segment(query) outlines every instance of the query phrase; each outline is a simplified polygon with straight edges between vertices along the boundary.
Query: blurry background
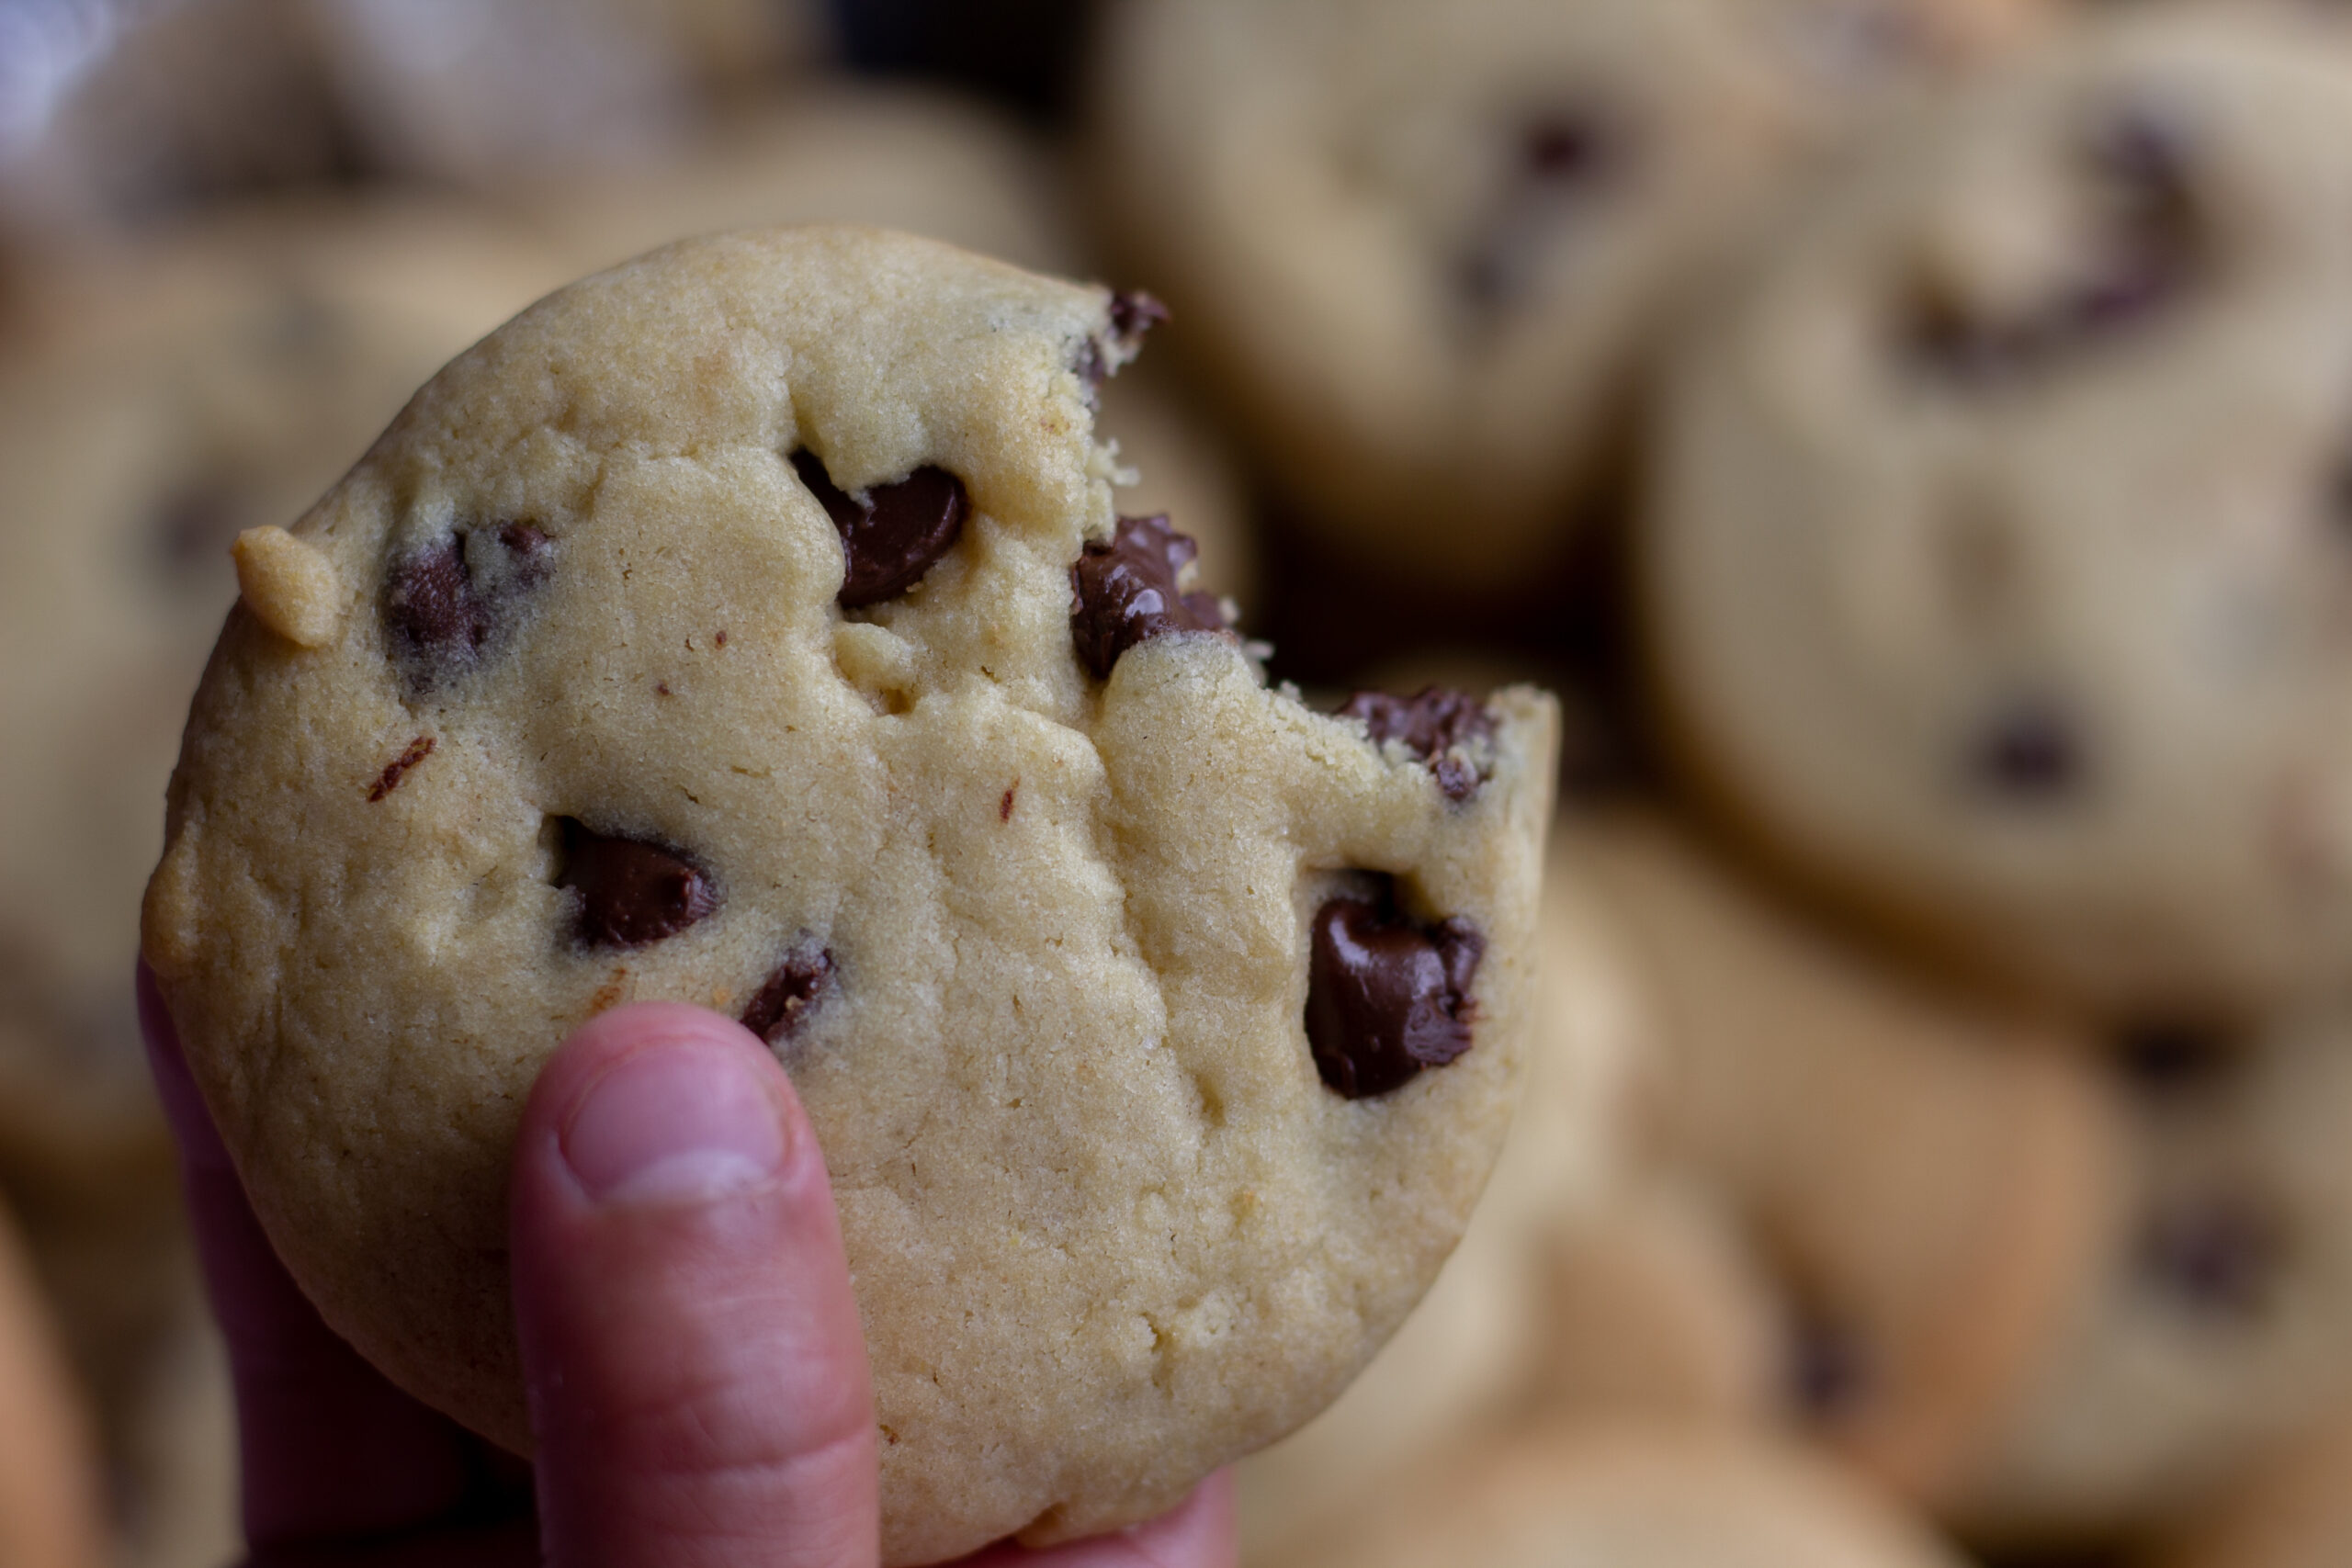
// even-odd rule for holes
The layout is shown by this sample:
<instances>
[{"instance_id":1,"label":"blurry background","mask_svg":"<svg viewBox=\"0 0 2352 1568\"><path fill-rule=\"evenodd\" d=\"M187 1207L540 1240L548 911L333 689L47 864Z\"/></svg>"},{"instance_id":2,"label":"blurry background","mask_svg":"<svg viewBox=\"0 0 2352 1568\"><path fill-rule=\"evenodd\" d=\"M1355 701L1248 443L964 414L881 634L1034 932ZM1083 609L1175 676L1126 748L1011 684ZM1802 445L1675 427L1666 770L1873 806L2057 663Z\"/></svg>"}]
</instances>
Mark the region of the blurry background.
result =
<instances>
[{"instance_id":1,"label":"blurry background","mask_svg":"<svg viewBox=\"0 0 2352 1568\"><path fill-rule=\"evenodd\" d=\"M234 1430L129 1000L137 914L185 705L234 588L225 547L241 528L297 518L440 364L544 291L674 237L748 224L840 218L895 226L1163 298L1172 318L1103 398L1102 425L1139 476L1122 510L1170 513L1285 678L1318 695L1535 679L1563 693L1571 718L1544 934L1544 1027L1527 1100L1486 1206L1426 1304L1334 1413L1243 1467L1244 1560L1260 1566L2309 1568L2352 1563L2352 6L2319 0L209 0L0 1L0 1564L220 1564L234 1555Z\"/></svg>"}]
</instances>

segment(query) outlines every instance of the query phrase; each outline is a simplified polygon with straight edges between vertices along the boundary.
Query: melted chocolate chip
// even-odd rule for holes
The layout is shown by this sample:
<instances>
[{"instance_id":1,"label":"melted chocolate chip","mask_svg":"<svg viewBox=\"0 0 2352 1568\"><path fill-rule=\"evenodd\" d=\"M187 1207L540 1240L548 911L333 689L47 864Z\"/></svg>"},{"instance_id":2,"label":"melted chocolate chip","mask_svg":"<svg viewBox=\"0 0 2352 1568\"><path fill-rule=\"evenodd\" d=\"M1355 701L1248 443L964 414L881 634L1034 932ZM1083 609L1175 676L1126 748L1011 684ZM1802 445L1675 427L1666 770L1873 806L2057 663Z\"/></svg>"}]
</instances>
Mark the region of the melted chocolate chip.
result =
<instances>
[{"instance_id":1,"label":"melted chocolate chip","mask_svg":"<svg viewBox=\"0 0 2352 1568\"><path fill-rule=\"evenodd\" d=\"M926 464L903 479L852 496L836 486L815 454L804 448L791 457L796 472L819 501L840 532L846 559L844 580L837 600L845 608L860 608L895 597L913 585L956 544L969 508L963 481L944 468Z\"/></svg>"},{"instance_id":2,"label":"melted chocolate chip","mask_svg":"<svg viewBox=\"0 0 2352 1568\"><path fill-rule=\"evenodd\" d=\"M773 1046L786 1043L798 1031L828 988L835 967L830 952L810 941L803 941L782 958L741 1015L743 1025Z\"/></svg>"},{"instance_id":3,"label":"melted chocolate chip","mask_svg":"<svg viewBox=\"0 0 2352 1568\"><path fill-rule=\"evenodd\" d=\"M1913 360L1948 380L1979 384L2036 371L2079 347L2108 338L2166 309L2189 289L2204 265L2204 251L2187 141L2177 126L2155 115L2129 108L2109 118L2088 141L2083 157L2101 214L2102 234L2082 274L2029 310L2003 318L1976 316L1950 299L1928 297L1917 302L1906 329Z\"/></svg>"},{"instance_id":4,"label":"melted chocolate chip","mask_svg":"<svg viewBox=\"0 0 2352 1568\"><path fill-rule=\"evenodd\" d=\"M683 852L653 842L596 833L574 818L560 818L563 864L556 885L577 894L576 937L590 946L640 947L679 933L718 909L718 897L707 874Z\"/></svg>"},{"instance_id":5,"label":"melted chocolate chip","mask_svg":"<svg viewBox=\"0 0 2352 1568\"><path fill-rule=\"evenodd\" d=\"M1338 711L1339 716L1362 720L1375 745L1397 739L1427 763L1447 798L1458 802L1472 796L1487 776L1487 771L1467 754L1476 742L1492 739L1496 722L1485 705L1463 693L1431 685L1408 700L1372 692L1356 692Z\"/></svg>"},{"instance_id":6,"label":"melted chocolate chip","mask_svg":"<svg viewBox=\"0 0 2352 1568\"><path fill-rule=\"evenodd\" d=\"M1120 655L1136 644L1159 636L1187 632L1225 633L1227 625L1222 606L1213 593L1180 590L1180 573L1198 552L1193 539L1171 530L1164 514L1143 518L1121 517L1110 545L1088 544L1071 569L1073 593L1071 622L1074 643L1080 658L1098 679L1107 678Z\"/></svg>"},{"instance_id":7,"label":"melted chocolate chip","mask_svg":"<svg viewBox=\"0 0 2352 1568\"><path fill-rule=\"evenodd\" d=\"M422 694L477 665L496 637L510 604L544 579L552 547L548 536L533 524L512 522L467 534L446 536L413 554L391 570L385 592L383 614L391 652L413 691Z\"/></svg>"},{"instance_id":8,"label":"melted chocolate chip","mask_svg":"<svg viewBox=\"0 0 2352 1568\"><path fill-rule=\"evenodd\" d=\"M1396 1090L1425 1068L1444 1066L1470 1049L1475 1010L1470 988L1484 950L1484 939L1470 923L1457 919L1425 927L1397 910L1391 884L1374 899L1337 897L1321 907L1313 921L1306 1032L1322 1082L1346 1099L1372 1098Z\"/></svg>"},{"instance_id":9,"label":"melted chocolate chip","mask_svg":"<svg viewBox=\"0 0 2352 1568\"><path fill-rule=\"evenodd\" d=\"M2022 801L2049 800L2070 794L2081 785L2084 763L2075 732L2061 711L2046 702L2024 699L1999 715L1978 739L1969 759L1969 773L1975 784L2005 798Z\"/></svg>"},{"instance_id":10,"label":"melted chocolate chip","mask_svg":"<svg viewBox=\"0 0 2352 1568\"><path fill-rule=\"evenodd\" d=\"M2206 1317L2242 1320L2258 1314L2267 1306L2285 1261L2285 1236L2274 1213L2244 1194L2209 1193L2197 1200L2170 1203L2150 1216L2140 1237L2138 1262L2145 1276L2177 1303Z\"/></svg>"}]
</instances>

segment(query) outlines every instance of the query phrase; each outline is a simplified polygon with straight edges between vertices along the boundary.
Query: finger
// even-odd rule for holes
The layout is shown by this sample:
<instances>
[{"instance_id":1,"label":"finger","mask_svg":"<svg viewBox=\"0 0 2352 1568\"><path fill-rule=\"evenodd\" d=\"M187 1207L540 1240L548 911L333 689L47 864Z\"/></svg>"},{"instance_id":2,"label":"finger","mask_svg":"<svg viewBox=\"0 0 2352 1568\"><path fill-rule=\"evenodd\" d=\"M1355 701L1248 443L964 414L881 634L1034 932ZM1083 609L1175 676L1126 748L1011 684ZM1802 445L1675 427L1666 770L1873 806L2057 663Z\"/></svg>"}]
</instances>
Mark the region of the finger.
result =
<instances>
[{"instance_id":1,"label":"finger","mask_svg":"<svg viewBox=\"0 0 2352 1568\"><path fill-rule=\"evenodd\" d=\"M1043 1550L1031 1550L1009 1545L993 1548L960 1564L956 1568L1232 1568L1237 1560L1233 1477L1229 1470L1211 1475L1181 1506L1158 1519L1117 1534Z\"/></svg>"},{"instance_id":2,"label":"finger","mask_svg":"<svg viewBox=\"0 0 2352 1568\"><path fill-rule=\"evenodd\" d=\"M142 962L136 979L141 1021L158 1093L178 1144L187 1206L210 1297L227 1344L238 1405L243 1515L248 1539L257 1550L343 1535L394 1532L446 1517L475 1493L483 1463L481 1445L461 1428L400 1392L330 1330L284 1269L256 1220L188 1069L153 974Z\"/></svg>"},{"instance_id":3,"label":"finger","mask_svg":"<svg viewBox=\"0 0 2352 1568\"><path fill-rule=\"evenodd\" d=\"M544 1070L526 1108L514 1168L512 1240L518 1327L537 1439L543 1545L555 1568L661 1562L666 1568L872 1568L877 1559L876 1450L869 1374L822 1156L783 1069L755 1036L718 1015L675 1004L643 1004L603 1015L575 1033Z\"/></svg>"}]
</instances>

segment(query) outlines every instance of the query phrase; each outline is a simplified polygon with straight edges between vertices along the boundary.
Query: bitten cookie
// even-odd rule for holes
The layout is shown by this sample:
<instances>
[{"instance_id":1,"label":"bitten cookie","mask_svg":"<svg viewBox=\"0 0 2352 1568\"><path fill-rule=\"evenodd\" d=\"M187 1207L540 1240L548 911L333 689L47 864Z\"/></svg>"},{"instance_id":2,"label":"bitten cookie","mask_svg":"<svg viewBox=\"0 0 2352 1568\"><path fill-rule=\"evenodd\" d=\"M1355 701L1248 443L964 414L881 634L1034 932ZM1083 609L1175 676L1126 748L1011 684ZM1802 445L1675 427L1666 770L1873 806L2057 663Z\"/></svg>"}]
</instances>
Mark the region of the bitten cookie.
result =
<instances>
[{"instance_id":1,"label":"bitten cookie","mask_svg":"<svg viewBox=\"0 0 2352 1568\"><path fill-rule=\"evenodd\" d=\"M1391 1490L1327 1538L1301 1548L1286 1568L1958 1568L1958 1559L1928 1532L1852 1479L1792 1444L1755 1433L1694 1431L1619 1424L1581 1428L1564 1426L1490 1437Z\"/></svg>"},{"instance_id":2,"label":"bitten cookie","mask_svg":"<svg viewBox=\"0 0 2352 1568\"><path fill-rule=\"evenodd\" d=\"M1469 701L1361 699L1333 717L1268 689L1164 522L1116 518L1088 411L1091 384L1134 353L1148 305L879 231L808 228L679 244L551 296L452 364L290 537L322 564L330 635L306 646L315 598L249 593L225 631L192 715L143 934L195 1070L267 1231L329 1320L403 1385L514 1448L529 1444L505 1303L503 1173L516 1111L540 1061L583 1018L630 997L696 1000L744 1019L786 1063L826 1148L867 1334L882 1428L885 1560L927 1563L1013 1533L1039 1542L1121 1525L1169 1507L1209 1468L1279 1437L1330 1401L1420 1294L1459 1234L1507 1126L1521 1048L1557 716L1528 690Z\"/></svg>"},{"instance_id":3,"label":"bitten cookie","mask_svg":"<svg viewBox=\"0 0 2352 1568\"><path fill-rule=\"evenodd\" d=\"M2087 1051L1907 982L1813 930L1659 822L1627 813L1563 840L1562 857L1589 878L1651 983L1656 1158L1721 1196L1781 1305L1781 1411L1905 1495L1938 1500L1973 1473L2093 1280L2095 1251L2120 1172L2120 1132Z\"/></svg>"},{"instance_id":4,"label":"bitten cookie","mask_svg":"<svg viewBox=\"0 0 2352 1568\"><path fill-rule=\"evenodd\" d=\"M2352 1029L2339 1010L2272 1028L2230 1050L2162 1034L2125 1043L2132 1131L2129 1176L2094 1254L2096 1273L2038 1362L1954 1505L1953 1517L1987 1539L2107 1539L2194 1513L2269 1468L2283 1441L2352 1400Z\"/></svg>"},{"instance_id":5,"label":"bitten cookie","mask_svg":"<svg viewBox=\"0 0 2352 1568\"><path fill-rule=\"evenodd\" d=\"M1470 592L1507 592L1552 561L1627 420L1636 369L1678 297L1767 186L1894 77L1908 81L1996 49L2026 6L2005 0L1135 0L1108 9L1096 72L1094 190L1128 268L1176 310L1172 340L1200 356L1258 442L1264 466L1325 547L1381 570Z\"/></svg>"},{"instance_id":6,"label":"bitten cookie","mask_svg":"<svg viewBox=\"0 0 2352 1568\"><path fill-rule=\"evenodd\" d=\"M2341 721L2351 668L2352 311L2352 55L2288 19L2157 11L2102 22L1888 137L1796 209L1691 336L1670 386L1645 545L1649 645L1689 770L1788 867L1987 974L2075 1006L2139 1016L2244 1016L2352 978L2352 733Z\"/></svg>"}]
</instances>

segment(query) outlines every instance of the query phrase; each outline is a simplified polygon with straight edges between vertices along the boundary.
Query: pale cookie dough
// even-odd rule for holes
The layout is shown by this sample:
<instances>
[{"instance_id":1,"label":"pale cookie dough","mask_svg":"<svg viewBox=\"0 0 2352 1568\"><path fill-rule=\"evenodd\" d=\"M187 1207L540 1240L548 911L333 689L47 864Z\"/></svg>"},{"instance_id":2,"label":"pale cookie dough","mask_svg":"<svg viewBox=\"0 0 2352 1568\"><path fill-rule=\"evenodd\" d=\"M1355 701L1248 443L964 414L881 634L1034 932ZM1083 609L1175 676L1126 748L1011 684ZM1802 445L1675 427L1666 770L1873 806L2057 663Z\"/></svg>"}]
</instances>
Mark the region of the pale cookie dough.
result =
<instances>
[{"instance_id":1,"label":"pale cookie dough","mask_svg":"<svg viewBox=\"0 0 2352 1568\"><path fill-rule=\"evenodd\" d=\"M1694 777L1787 868L1991 976L2076 1008L2139 1016L2245 1016L2352 979L2352 54L2287 21L2156 12L2121 15L1957 97L1845 166L1730 280L1671 378L1643 545L1648 639L1679 750Z\"/></svg>"},{"instance_id":2,"label":"pale cookie dough","mask_svg":"<svg viewBox=\"0 0 2352 1568\"><path fill-rule=\"evenodd\" d=\"M1937 1501L1972 1473L2094 1280L2095 1254L2120 1175L2120 1131L2089 1053L2072 1042L1911 984L1763 897L1681 831L1632 812L1562 836L1561 858L1589 879L1649 980L1656 1160L1721 1197L1781 1303L1783 1345L1779 1406L1786 1419L1821 1437L1905 1496Z\"/></svg>"},{"instance_id":3,"label":"pale cookie dough","mask_svg":"<svg viewBox=\"0 0 2352 1568\"><path fill-rule=\"evenodd\" d=\"M1172 338L1213 374L1273 479L1322 547L1385 572L1476 594L1510 592L1552 563L1627 423L1640 364L1685 289L1783 173L1883 96L1870 84L1933 74L2000 50L2026 6L2002 0L1130 0L1107 9L1094 73L1091 186L1126 271L1174 308Z\"/></svg>"},{"instance_id":4,"label":"pale cookie dough","mask_svg":"<svg viewBox=\"0 0 2352 1568\"><path fill-rule=\"evenodd\" d=\"M1010 1534L1046 1542L1162 1511L1212 1467L1280 1437L1331 1401L1419 1296L1459 1235L1506 1130L1521 1048L1557 719L1550 700L1519 688L1484 704L1360 699L1334 718L1269 689L1160 525L1115 519L1089 410L1091 384L1127 358L1150 314L1136 298L1047 280L905 235L818 227L687 243L587 280L526 311L436 377L347 479L291 530L334 563L342 610L335 641L306 650L233 614L193 711L143 934L198 1079L269 1235L330 1322L404 1386L518 1450L530 1444L508 1321L503 1186L515 1112L540 1061L577 1022L626 998L690 998L744 1017L779 1050L824 1142L864 1315L882 1426L885 1561L930 1563Z\"/></svg>"},{"instance_id":5,"label":"pale cookie dough","mask_svg":"<svg viewBox=\"0 0 2352 1568\"><path fill-rule=\"evenodd\" d=\"M1953 1506L1953 1517L1989 1540L2101 1540L2192 1514L2267 1469L2282 1442L2352 1400L2352 1022L2339 1010L2273 1027L2233 1048L2152 1035L2128 1044L2132 1134L2129 1179L2094 1254L2097 1272L2043 1352Z\"/></svg>"},{"instance_id":6,"label":"pale cookie dough","mask_svg":"<svg viewBox=\"0 0 2352 1568\"><path fill-rule=\"evenodd\" d=\"M1559 1426L1490 1438L1403 1483L1289 1560L1284 1568L1960 1568L1960 1560L1926 1530L1848 1475L1786 1441L1736 1431L1701 1431L1619 1423L1584 1427Z\"/></svg>"}]
</instances>

